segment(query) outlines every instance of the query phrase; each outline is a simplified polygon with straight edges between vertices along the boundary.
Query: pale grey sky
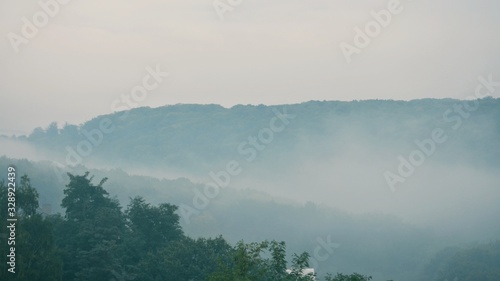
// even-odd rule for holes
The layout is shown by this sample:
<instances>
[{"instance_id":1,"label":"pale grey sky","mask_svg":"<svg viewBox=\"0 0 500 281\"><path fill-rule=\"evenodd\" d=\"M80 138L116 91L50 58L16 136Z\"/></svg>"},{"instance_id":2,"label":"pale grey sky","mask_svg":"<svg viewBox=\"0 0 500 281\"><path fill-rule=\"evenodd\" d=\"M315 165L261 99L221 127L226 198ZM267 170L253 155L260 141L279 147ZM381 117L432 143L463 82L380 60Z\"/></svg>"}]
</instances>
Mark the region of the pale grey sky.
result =
<instances>
[{"instance_id":1,"label":"pale grey sky","mask_svg":"<svg viewBox=\"0 0 500 281\"><path fill-rule=\"evenodd\" d=\"M0 133L14 130L27 132L38 126L46 127L51 121L81 123L97 115L112 112L111 104L123 94L129 95L132 88L141 84L147 67L159 64L162 71L167 71L171 74L137 106L156 106L180 103L216 103L228 107L237 104L272 104L295 103L313 100L395 99L440 98L447 97L462 98L472 93L479 75L493 74L500 81L500 2L492 0L433 1L429 0L400 0L403 12L392 16L390 24L348 63L339 47L340 42L353 43L355 26L362 28L373 19L370 12L385 9L391 0L362 1L358 0L243 0L220 20L210 0L106 0L71 0L50 18L47 24L15 52L7 35L12 32L22 37L23 16L33 22L33 15L42 10L37 1L0 0L0 32L5 40L0 40ZM45 3L56 0L40 0Z\"/></svg>"}]
</instances>

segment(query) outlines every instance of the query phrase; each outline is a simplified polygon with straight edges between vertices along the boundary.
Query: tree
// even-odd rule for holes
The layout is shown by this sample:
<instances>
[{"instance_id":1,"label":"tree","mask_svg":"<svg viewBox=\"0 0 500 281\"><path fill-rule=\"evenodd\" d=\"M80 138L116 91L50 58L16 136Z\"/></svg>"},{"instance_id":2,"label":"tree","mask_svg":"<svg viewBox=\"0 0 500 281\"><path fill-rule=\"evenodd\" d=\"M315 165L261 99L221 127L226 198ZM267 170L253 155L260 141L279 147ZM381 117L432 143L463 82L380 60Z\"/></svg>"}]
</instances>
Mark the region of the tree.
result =
<instances>
[{"instance_id":1,"label":"tree","mask_svg":"<svg viewBox=\"0 0 500 281\"><path fill-rule=\"evenodd\" d=\"M329 274L326 276L325 281L368 281L372 279L372 277L370 276L366 276L356 273L354 273L350 275L345 275L340 273L336 273L338 274L334 277L330 274Z\"/></svg>"},{"instance_id":2,"label":"tree","mask_svg":"<svg viewBox=\"0 0 500 281\"><path fill-rule=\"evenodd\" d=\"M65 215L43 216L37 212L38 204L38 191L32 186L28 176L23 176L16 194L19 201L16 226L16 268L17 274L8 276L6 255L0 258L0 280L79 281L89 280L96 281L205 281L315 281L315 274L304 271L309 267L309 254L305 252L299 255L293 253L290 268L288 266L285 242L266 241L247 244L242 241L231 247L222 236L212 239L195 239L185 236L179 224L179 217L176 206L165 203L153 206L140 197L133 197L124 213L116 199L110 198L108 193L103 187L106 177L95 186L88 172L83 175L69 175L70 181L66 187L61 205L65 208ZM326 281L368 281L372 278L355 273L351 275L338 274L334 277L328 275ZM4 182L0 182L0 203L7 205L10 195ZM493 256L482 255L472 255L480 262L488 261L493 265L497 264L498 258L493 250ZM6 234L1 236L0 251L9 253ZM6 222L8 215L7 208L0 208L0 220Z\"/></svg>"},{"instance_id":3,"label":"tree","mask_svg":"<svg viewBox=\"0 0 500 281\"><path fill-rule=\"evenodd\" d=\"M56 138L58 136L59 132L59 131L58 127L57 122L53 122L46 128L45 133L49 138Z\"/></svg>"},{"instance_id":4,"label":"tree","mask_svg":"<svg viewBox=\"0 0 500 281\"><path fill-rule=\"evenodd\" d=\"M125 213L128 226L132 232L132 235L135 236L137 242L141 244L141 251L147 252L159 249L170 241L180 239L183 235L179 222L180 216L176 214L177 206L164 203L157 206L152 206L141 197L136 197L131 200Z\"/></svg>"},{"instance_id":5,"label":"tree","mask_svg":"<svg viewBox=\"0 0 500 281\"><path fill-rule=\"evenodd\" d=\"M294 255L291 270L287 269L286 254L286 246L284 242L268 241L250 243L250 245L240 241L234 248L231 262L220 265L218 270L213 273L208 280L213 281L231 281L235 280L240 281L310 281L315 280L315 274L311 273L304 274L304 270L309 266L309 254L305 253L298 255ZM265 256L270 256L270 258L265 258Z\"/></svg>"},{"instance_id":6,"label":"tree","mask_svg":"<svg viewBox=\"0 0 500 281\"><path fill-rule=\"evenodd\" d=\"M444 264L435 280L453 280L458 277L460 280L469 281L475 281L479 280L484 281L489 281L500 280L500 241L498 241L469 248L458 250L444 262Z\"/></svg>"},{"instance_id":7,"label":"tree","mask_svg":"<svg viewBox=\"0 0 500 281\"><path fill-rule=\"evenodd\" d=\"M286 280L289 280L306 281L315 280L315 276L316 277L314 273L305 273L304 270L309 267L309 254L305 252L299 255L295 254L292 260L292 267L290 271L289 269L289 275Z\"/></svg>"},{"instance_id":8,"label":"tree","mask_svg":"<svg viewBox=\"0 0 500 281\"><path fill-rule=\"evenodd\" d=\"M26 174L21 177L21 182L20 186L17 190L16 194L19 211L20 214L29 217L36 214L37 210L39 207L39 203L38 201L39 195L36 189L32 187L30 179Z\"/></svg>"},{"instance_id":9,"label":"tree","mask_svg":"<svg viewBox=\"0 0 500 281\"><path fill-rule=\"evenodd\" d=\"M118 203L110 199L108 192L106 192L102 186L107 180L107 178L102 179L98 185L93 185L91 182L93 178L88 176L90 172L86 172L83 176L75 176L69 173L68 174L70 181L67 187L64 191L65 196L62 202L61 206L66 209L66 218L71 221L83 221L87 219L93 219L97 212L99 210L103 208L110 208L119 209Z\"/></svg>"},{"instance_id":10,"label":"tree","mask_svg":"<svg viewBox=\"0 0 500 281\"><path fill-rule=\"evenodd\" d=\"M230 259L231 246L221 237L213 239L207 239L201 238L197 240L187 237L181 239L168 242L165 246L155 253L149 252L141 261L139 265L140 271L138 279L148 281L153 280L176 281L186 281L197 280L202 281L207 280L210 274L217 270L218 264L226 262Z\"/></svg>"},{"instance_id":11,"label":"tree","mask_svg":"<svg viewBox=\"0 0 500 281\"><path fill-rule=\"evenodd\" d=\"M50 221L37 213L38 204L38 193L35 188L31 186L29 176L25 175L21 177L21 184L15 191L15 203L18 210L16 213L15 232L16 233L15 240L8 240L15 243L7 243L7 238L10 237L10 233L0 236L0 253L11 253L11 248L15 249L15 274L8 272L8 268L6 255L2 255L0 259L0 280L21 280L25 281L38 280L42 281L61 280L62 276L62 262L59 251L55 244L54 237L53 227ZM8 190L4 182L0 182L0 204L7 207L8 197ZM7 208L1 208L0 213L0 219L2 222L2 230L6 228L4 224L7 220Z\"/></svg>"},{"instance_id":12,"label":"tree","mask_svg":"<svg viewBox=\"0 0 500 281\"><path fill-rule=\"evenodd\" d=\"M38 280L43 281L62 280L62 272L63 264L60 255L61 254L55 243L54 238L53 225L39 214L33 214L19 220L19 225L18 234L16 238L18 241L16 251L18 251L18 259L17 268L18 266L17 280Z\"/></svg>"},{"instance_id":13,"label":"tree","mask_svg":"<svg viewBox=\"0 0 500 281\"><path fill-rule=\"evenodd\" d=\"M275 280L279 280L285 278L287 274L286 269L287 271L286 250L286 245L284 241L279 242L275 241L271 241L269 247L271 255L270 273L270 277Z\"/></svg>"},{"instance_id":14,"label":"tree","mask_svg":"<svg viewBox=\"0 0 500 281\"><path fill-rule=\"evenodd\" d=\"M97 186L92 184L92 179L88 172L81 176L76 176L69 174L70 181L64 192L65 196L60 205L66 209L65 220L59 221L57 230L60 235L58 242L63 251L63 255L66 262L64 268L64 280L83 280L108 281L118 274L125 275L125 269L121 260L123 256L123 238L125 234L125 220L117 199L111 199L102 186L108 178L104 178Z\"/></svg>"},{"instance_id":15,"label":"tree","mask_svg":"<svg viewBox=\"0 0 500 281\"><path fill-rule=\"evenodd\" d=\"M162 276L161 279L164 280L168 274L162 273L169 267L164 265L171 259L166 254L166 245L176 244L179 248L191 248L187 244L179 223L180 216L176 214L177 206L164 203L157 206L153 206L145 201L142 197L136 197L131 199L124 215L126 222L127 231L123 248L124 262L131 271L143 280L156 280L151 276ZM173 271L169 271L174 277ZM188 267L189 262L184 267Z\"/></svg>"}]
</instances>

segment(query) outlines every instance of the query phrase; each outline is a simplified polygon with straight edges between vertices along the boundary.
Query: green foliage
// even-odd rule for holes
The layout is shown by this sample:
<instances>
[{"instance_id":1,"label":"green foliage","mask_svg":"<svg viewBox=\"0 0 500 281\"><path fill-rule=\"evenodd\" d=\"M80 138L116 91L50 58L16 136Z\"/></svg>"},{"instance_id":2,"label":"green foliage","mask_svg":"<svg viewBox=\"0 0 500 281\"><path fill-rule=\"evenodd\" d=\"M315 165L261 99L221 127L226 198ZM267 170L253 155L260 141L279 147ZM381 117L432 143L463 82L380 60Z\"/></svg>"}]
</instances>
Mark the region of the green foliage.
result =
<instances>
[{"instance_id":1,"label":"green foliage","mask_svg":"<svg viewBox=\"0 0 500 281\"><path fill-rule=\"evenodd\" d=\"M334 277L330 274L328 274L325 280L326 281L368 281L372 279L372 277L370 276L366 276L356 273L354 273L350 275L345 275L341 273L336 273L338 274Z\"/></svg>"},{"instance_id":2,"label":"green foliage","mask_svg":"<svg viewBox=\"0 0 500 281\"><path fill-rule=\"evenodd\" d=\"M28 176L26 175L21 177L21 182L20 186L17 190L16 194L18 205L19 211L23 215L28 217L36 214L38 207L39 209L39 205L38 198L39 200L39 195L36 189L31 186L31 182Z\"/></svg>"},{"instance_id":3,"label":"green foliage","mask_svg":"<svg viewBox=\"0 0 500 281\"><path fill-rule=\"evenodd\" d=\"M2 253L0 260L0 280L30 281L35 280L46 281L61 280L62 276L62 260L54 240L54 232L52 223L46 218L37 213L38 201L38 194L35 188L31 186L29 177L25 175L21 177L21 184L16 190L16 194L17 222L15 222L15 240L7 240L10 236L10 232L3 232L7 227L8 221L7 204L8 193L6 184L0 181L0 204L2 207L0 211L1 230L0 234L0 253ZM15 274L8 272L7 256L11 251L11 247L15 247L15 255L16 259ZM7 242L15 241L15 244Z\"/></svg>"},{"instance_id":4,"label":"green foliage","mask_svg":"<svg viewBox=\"0 0 500 281\"><path fill-rule=\"evenodd\" d=\"M157 207L145 202L145 200L141 197L136 197L131 200L125 213L128 223L129 228L137 241L142 244L141 246L142 250L147 252L160 248L170 241L176 240L181 238L183 234L179 222L180 216L176 214L177 206L164 203Z\"/></svg>"},{"instance_id":5,"label":"green foliage","mask_svg":"<svg viewBox=\"0 0 500 281\"><path fill-rule=\"evenodd\" d=\"M395 219L382 216L370 216L364 217L348 215L339 211L310 204L304 207L298 205L294 206L274 201L264 193L227 189L219 195L217 204L213 204L208 208L189 225L182 225L183 219L179 220L186 235L194 237L215 237L223 233L225 239L233 244L242 239L246 241L259 241L264 237L275 237L285 241L290 252L312 251L317 247L316 240L320 234L325 240L327 234L331 234L335 242L342 242L342 255L333 254L329 259L323 262L317 272L319 276L324 276L330 267L340 271L383 272L381 278L414 281L422 265L428 262L428 257L423 255L429 248L430 242L441 246L443 241L437 241L426 232ZM164 201L175 205L192 201L192 188L203 188L186 179L170 180L159 180L154 178L141 176L131 176L120 170L90 170L89 174L93 175L97 184L101 178L109 177L102 187L109 193L118 196L126 212L131 199L139 193L150 206L159 206ZM40 194L41 204L52 203L52 210L65 213L63 208L57 208L64 197L63 189L69 182L69 176L65 174L63 183L58 181L51 166L46 163L37 163L0 157L0 165L11 163L20 167L30 175L31 181ZM120 246L128 267L136 266L143 242L127 231L121 239L125 245ZM68 240L77 234L77 228L66 222L62 233L68 233ZM72 174L85 175L85 168L76 168ZM128 230L130 221L126 219L126 227ZM60 224L54 219L54 226ZM56 236L58 241L64 237Z\"/></svg>"},{"instance_id":6,"label":"green foliage","mask_svg":"<svg viewBox=\"0 0 500 281\"><path fill-rule=\"evenodd\" d=\"M60 151L64 152L67 145L73 146L84 138L82 131L98 128L101 120L108 118L113 122L114 128L113 134L108 134L88 158L113 159L111 163L130 161L137 165L156 167L173 167L190 171L203 171L203 166L214 166L231 158L235 147L251 133L259 130L268 124L273 115L272 109L280 107L242 105L226 108L216 105L185 105L181 104L156 108L139 108L128 111L128 118L122 118L123 112L97 117L80 126L66 125L60 130L53 124L44 129L38 128L28 137L28 141L39 146L52 149L56 153ZM330 143L342 132L359 132L358 138L369 139L375 146L384 144L394 145L411 142L434 129L449 127L442 119L443 113L461 101L450 99L423 99L406 102L385 100L375 100L344 102L338 101L314 101L286 106L289 112L302 117L293 122L282 134L286 137L275 140L283 151L300 144L302 135L307 135L310 139L319 138L323 139L333 137L325 142ZM455 160L467 159L476 163L499 165L500 150L497 144L500 115L500 99L485 98L478 101L479 107L472 117L456 133L456 148L447 152L445 156ZM331 148L323 147L322 153L336 153ZM473 146L469 145L480 141L484 146ZM433 157L445 157L443 153ZM335 147L338 152L344 147ZM483 130L477 130L479 124Z\"/></svg>"},{"instance_id":7,"label":"green foliage","mask_svg":"<svg viewBox=\"0 0 500 281\"><path fill-rule=\"evenodd\" d=\"M445 280L453 280L456 278L461 281L489 281L500 280L500 241L499 241L464 249L454 251L454 253L442 261L442 265L434 280L438 281Z\"/></svg>"},{"instance_id":8,"label":"green foliage","mask_svg":"<svg viewBox=\"0 0 500 281\"><path fill-rule=\"evenodd\" d=\"M195 239L185 236L179 223L176 206L165 203L155 206L138 197L131 199L126 210L122 212L120 205L116 199L112 199L103 187L106 178L94 185L88 172L81 175L68 174L70 180L66 187L61 205L65 210L65 215L43 216L37 213L38 201L38 193L27 176L23 176L18 191L24 202L19 205L18 238L16 274L7 280L54 280L75 281L79 280L106 281L155 281L160 280L171 281L225 281L306 281L317 280L314 273L305 274L304 269L309 267L309 253L293 254L289 267L287 260L286 246L285 242L269 241L257 242L246 244L241 241L233 247L221 236L211 239L199 238ZM5 184L0 181L0 202L7 203L7 194ZM0 266L2 281L6 278L6 259ZM0 219L6 221L7 213L1 209ZM340 279L344 281L366 281L371 279ZM6 252L6 242L3 238L0 249Z\"/></svg>"},{"instance_id":9,"label":"green foliage","mask_svg":"<svg viewBox=\"0 0 500 281\"><path fill-rule=\"evenodd\" d=\"M247 281L306 281L315 280L315 274L312 273L304 274L303 270L308 267L309 254L294 255L292 262L292 268L288 271L286 257L286 247L285 243L276 241L245 244L241 240L236 246L232 254L232 261L228 263L219 265L219 269L210 275L209 281L227 281L232 280Z\"/></svg>"},{"instance_id":10,"label":"green foliage","mask_svg":"<svg viewBox=\"0 0 500 281\"><path fill-rule=\"evenodd\" d=\"M270 271L269 275L270 275L272 279L278 280L284 277L286 272L287 267L286 254L286 245L284 241L279 242L275 241L271 241L268 247L271 255L270 267Z\"/></svg>"},{"instance_id":11,"label":"green foliage","mask_svg":"<svg viewBox=\"0 0 500 281\"><path fill-rule=\"evenodd\" d=\"M219 262L227 262L229 255L232 250L230 245L221 237L213 239L199 239L195 240L187 237L179 240L169 242L155 253L149 252L142 258L139 264L140 271L138 274L139 280L170 280L175 281L206 280L211 273L215 271Z\"/></svg>"},{"instance_id":12,"label":"green foliage","mask_svg":"<svg viewBox=\"0 0 500 281\"><path fill-rule=\"evenodd\" d=\"M102 186L106 179L101 180L98 185L93 185L88 172L81 176L76 176L69 174L70 182L64 191L65 197L61 204L66 210L66 220L61 221L56 232L60 233L59 244L63 252L64 260L67 260L64 267L64 280L85 280L108 281L114 276L113 272L120 272L124 271L121 261L121 252L122 238L125 234L125 220L118 202L110 198Z\"/></svg>"},{"instance_id":13,"label":"green foliage","mask_svg":"<svg viewBox=\"0 0 500 281\"><path fill-rule=\"evenodd\" d=\"M53 225L39 214L33 214L24 218L19 221L19 227L17 230L18 235L16 245L16 249L18 258L16 280L61 280L63 263L60 256L61 254L57 248L54 240Z\"/></svg>"},{"instance_id":14,"label":"green foliage","mask_svg":"<svg viewBox=\"0 0 500 281\"><path fill-rule=\"evenodd\" d=\"M92 178L88 177L89 173L88 172L81 176L75 176L69 173L70 182L66 187L68 188L64 190L65 197L62 201L61 206L66 209L66 217L71 221L84 221L87 219L93 219L97 214L100 211L104 208L118 208L118 203L110 199L107 192L102 188L102 184L108 179L104 178L98 185L91 184Z\"/></svg>"},{"instance_id":15,"label":"green foliage","mask_svg":"<svg viewBox=\"0 0 500 281\"><path fill-rule=\"evenodd\" d=\"M310 256L309 253L305 252L299 255L295 254L293 255L291 271L285 280L304 280L302 281L314 280L315 274L311 273L310 273L305 274L303 270L309 267L309 260Z\"/></svg>"}]
</instances>

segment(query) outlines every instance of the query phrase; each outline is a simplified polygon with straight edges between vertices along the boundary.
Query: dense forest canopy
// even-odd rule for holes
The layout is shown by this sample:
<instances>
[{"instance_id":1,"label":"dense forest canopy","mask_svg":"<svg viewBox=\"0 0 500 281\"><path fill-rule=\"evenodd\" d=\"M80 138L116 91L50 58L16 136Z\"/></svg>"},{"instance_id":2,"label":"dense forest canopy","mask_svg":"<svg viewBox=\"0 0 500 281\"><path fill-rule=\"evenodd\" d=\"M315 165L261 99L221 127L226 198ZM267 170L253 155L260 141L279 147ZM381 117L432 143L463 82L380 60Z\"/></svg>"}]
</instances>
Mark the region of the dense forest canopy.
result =
<instances>
[{"instance_id":1,"label":"dense forest canopy","mask_svg":"<svg viewBox=\"0 0 500 281\"><path fill-rule=\"evenodd\" d=\"M17 193L20 203L17 208L20 237L16 241L17 251L12 252L18 256L17 267L12 267L13 275L6 269L10 258L3 256L0 271L3 280L52 280L140 280L149 281L160 280L185 281L194 280L231 281L238 280L245 281L316 280L314 272L304 273L309 265L309 254L305 252L299 255L295 254L289 265L286 259L286 246L284 242L268 241L246 244L240 240L236 246L231 246L221 237L192 239L184 234L179 224L179 217L176 213L177 207L168 203L163 203L157 206L152 205L140 197L131 198L127 208L123 211L118 201L110 197L108 192L103 187L106 177L96 186L88 172L81 176L68 174L70 180L64 191L65 195L60 205L65 209L65 214L43 215L37 212L38 204L38 194L27 175L22 177ZM5 183L0 182L0 203L7 203L9 197ZM1 250L16 249L7 246L7 237L3 237ZM2 209L0 219L6 221L9 213ZM339 274L340 279L327 276L325 280L343 280L343 275ZM367 280L372 278L359 275ZM358 278L356 272L352 278ZM271 258L266 257L267 252Z\"/></svg>"},{"instance_id":2,"label":"dense forest canopy","mask_svg":"<svg viewBox=\"0 0 500 281\"><path fill-rule=\"evenodd\" d=\"M466 101L447 99L438 100L428 99L409 101L395 101L381 100L342 102L313 101L301 104L277 106L261 106L242 105L226 108L216 105L177 105L154 108L139 108L97 117L78 126L67 124L60 127L54 123L45 128L37 128L26 139L31 143L52 149L51 153L68 154L67 146L76 152L79 141L94 137L100 144L93 143L92 154L80 160L70 158L70 162L84 164L93 159L104 162L108 159L113 159L109 164L113 164L117 161L124 161L130 165L157 165L174 168L186 172L201 172L208 165L214 165L235 156L238 146L251 135L255 135L262 129L269 126L269 122L277 115L290 115L289 120L284 120L286 127L275 134L278 150L271 152L281 156L298 146L311 144L322 145L325 154L333 154L345 148L336 139L347 140L353 137L369 140L373 147L386 143L400 148L406 142L412 143L416 139L424 137L436 128L441 128L457 139L446 156L454 160L466 159L487 164L500 165L500 150L494 141L499 137L500 99L486 98L478 101L477 110L467 111L463 105ZM103 135L101 142L92 132L99 128ZM453 150L464 149L462 156L453 155ZM331 142L336 146L325 146Z\"/></svg>"},{"instance_id":3,"label":"dense forest canopy","mask_svg":"<svg viewBox=\"0 0 500 281\"><path fill-rule=\"evenodd\" d=\"M38 212L38 193L27 175L22 177L16 195L23 199L17 207L20 235L17 241L17 274L9 276L9 280L139 280L152 281L156 280L265 281L319 280L313 270L308 272L310 253L292 254L291 260L287 260L286 242L270 241L255 242L247 244L241 241L232 247L223 237L193 239L185 235L180 225L176 206L168 203L153 205L138 197L131 198L124 211L119 202L108 193L103 186L107 179L101 180L99 184L94 184L87 171L84 175L68 175L70 180L65 189L61 205L65 210L64 214L47 215ZM429 280L440 280L459 274L462 280L475 280L494 281L500 276L500 242L463 249L456 249L437 255L424 274L437 276ZM337 273L336 275L326 274L324 281L368 281L373 277L356 273L348 274ZM0 202L7 203L7 189L3 180L0 184ZM7 277L8 257L4 257L0 267L0 276ZM0 220L6 221L8 214L3 208L0 212ZM2 249L7 248L7 237L2 237Z\"/></svg>"}]
</instances>

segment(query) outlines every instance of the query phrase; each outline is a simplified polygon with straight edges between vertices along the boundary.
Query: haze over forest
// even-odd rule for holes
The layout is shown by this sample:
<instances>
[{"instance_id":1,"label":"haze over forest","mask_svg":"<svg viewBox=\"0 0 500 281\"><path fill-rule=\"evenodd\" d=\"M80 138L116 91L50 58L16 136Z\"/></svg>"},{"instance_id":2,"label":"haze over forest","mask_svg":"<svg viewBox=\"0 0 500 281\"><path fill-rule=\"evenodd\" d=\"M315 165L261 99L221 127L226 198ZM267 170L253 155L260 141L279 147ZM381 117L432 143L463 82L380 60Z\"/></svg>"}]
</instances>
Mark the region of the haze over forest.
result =
<instances>
[{"instance_id":1,"label":"haze over forest","mask_svg":"<svg viewBox=\"0 0 500 281\"><path fill-rule=\"evenodd\" d=\"M500 281L500 72L500 1L489 0L435 1L431 0L309 1L182 0L98 1L41 0L37 1L0 1L0 99L0 281L458 281Z\"/></svg>"},{"instance_id":2,"label":"haze over forest","mask_svg":"<svg viewBox=\"0 0 500 281\"><path fill-rule=\"evenodd\" d=\"M82 174L88 171L97 178L109 178L106 184L109 191L125 206L130 198L137 196L156 204L167 202L179 206L180 222L186 233L194 237L214 237L221 234L231 242L243 241L283 240L294 252L313 251L318 239L328 239L340 247L325 261L315 262L316 272L362 272L381 280L419 280L444 274L427 269L434 255L449 247L463 247L497 240L500 234L500 226L494 222L500 210L498 203L500 117L500 99L486 98L473 101L424 99L405 102L377 100L345 102L312 101L300 104L269 106L235 106L229 109L216 105L176 105L153 108L140 108L97 117L80 125L65 124L59 127L55 122L45 128L37 128L28 136L2 137L2 165L14 164L31 177L40 194L41 206L50 206L51 212L64 212L59 203L64 198L63 189L68 180L66 173ZM408 263L409 268L387 264Z\"/></svg>"}]
</instances>

